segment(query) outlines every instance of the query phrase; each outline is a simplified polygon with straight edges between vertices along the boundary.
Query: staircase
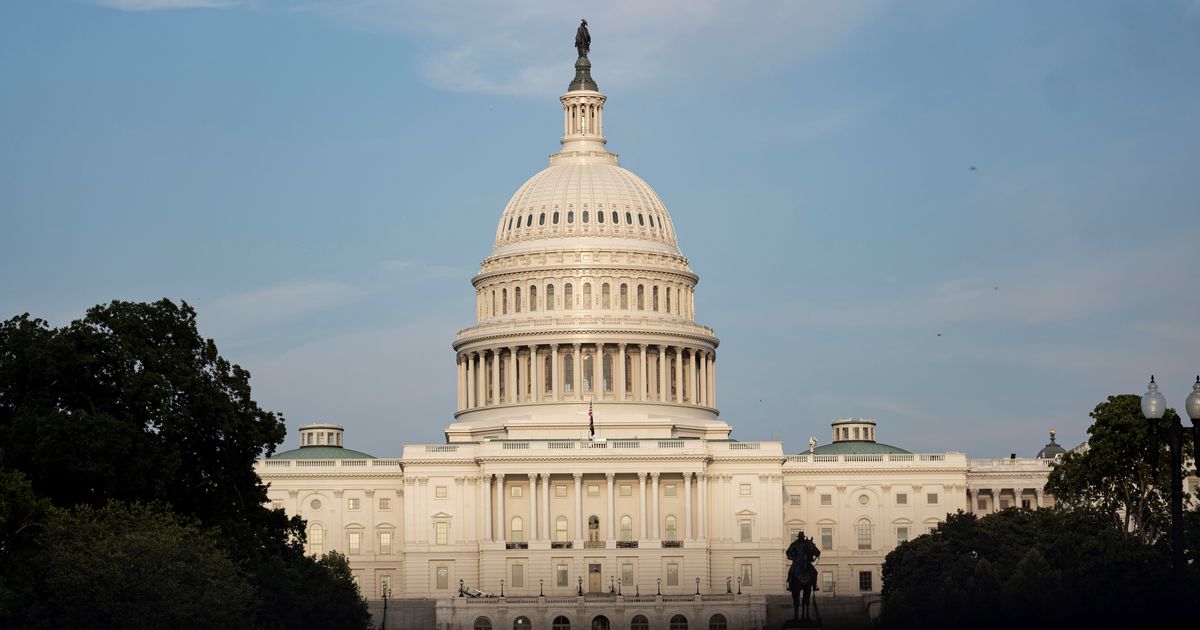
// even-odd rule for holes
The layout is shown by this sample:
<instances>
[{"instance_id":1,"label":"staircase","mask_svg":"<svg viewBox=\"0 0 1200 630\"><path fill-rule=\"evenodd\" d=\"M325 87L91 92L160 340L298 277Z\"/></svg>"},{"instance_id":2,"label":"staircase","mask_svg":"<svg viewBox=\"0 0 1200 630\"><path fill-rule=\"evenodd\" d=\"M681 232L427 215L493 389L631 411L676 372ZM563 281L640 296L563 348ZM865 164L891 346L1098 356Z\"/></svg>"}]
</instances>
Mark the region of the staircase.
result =
<instances>
[{"instance_id":1,"label":"staircase","mask_svg":"<svg viewBox=\"0 0 1200 630\"><path fill-rule=\"evenodd\" d=\"M821 627L827 630L873 630L874 626L862 596L838 596L815 594L815 606L813 617L821 622ZM783 627L784 622L792 618L792 604L790 595L766 597L767 613L767 628L774 630Z\"/></svg>"},{"instance_id":2,"label":"staircase","mask_svg":"<svg viewBox=\"0 0 1200 630\"><path fill-rule=\"evenodd\" d=\"M436 628L436 601L431 599L388 599L386 626L388 630L431 630ZM372 616L372 622L375 628L381 628L384 620L383 615L383 600L369 600L369 610Z\"/></svg>"}]
</instances>

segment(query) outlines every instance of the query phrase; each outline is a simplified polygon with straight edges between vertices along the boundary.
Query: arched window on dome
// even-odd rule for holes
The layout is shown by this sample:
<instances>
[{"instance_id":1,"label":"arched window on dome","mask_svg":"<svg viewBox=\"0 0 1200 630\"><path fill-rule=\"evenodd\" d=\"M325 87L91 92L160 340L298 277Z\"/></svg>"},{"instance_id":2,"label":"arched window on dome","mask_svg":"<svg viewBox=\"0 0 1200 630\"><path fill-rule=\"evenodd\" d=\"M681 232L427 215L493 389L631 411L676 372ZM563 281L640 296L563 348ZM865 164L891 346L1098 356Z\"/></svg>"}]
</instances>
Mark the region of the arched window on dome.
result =
<instances>
[{"instance_id":1,"label":"arched window on dome","mask_svg":"<svg viewBox=\"0 0 1200 630\"><path fill-rule=\"evenodd\" d=\"M586 209L582 213L582 223L586 224L589 223L589 213Z\"/></svg>"},{"instance_id":2,"label":"arched window on dome","mask_svg":"<svg viewBox=\"0 0 1200 630\"><path fill-rule=\"evenodd\" d=\"M546 305L545 310L550 311L555 310L555 288L553 284L547 284L545 293Z\"/></svg>"},{"instance_id":3,"label":"arched window on dome","mask_svg":"<svg viewBox=\"0 0 1200 630\"><path fill-rule=\"evenodd\" d=\"M657 312L659 309L659 287L656 285L652 287L652 297L651 302L652 306L652 310Z\"/></svg>"},{"instance_id":4,"label":"arched window on dome","mask_svg":"<svg viewBox=\"0 0 1200 630\"><path fill-rule=\"evenodd\" d=\"M546 216L544 212L539 214L539 219L538 221L540 226L545 224L545 222Z\"/></svg>"},{"instance_id":5,"label":"arched window on dome","mask_svg":"<svg viewBox=\"0 0 1200 630\"><path fill-rule=\"evenodd\" d=\"M613 225L614 224L619 224L619 216L617 211L612 211L611 216Z\"/></svg>"},{"instance_id":6,"label":"arched window on dome","mask_svg":"<svg viewBox=\"0 0 1200 630\"><path fill-rule=\"evenodd\" d=\"M556 226L559 222L559 213L558 211L554 211L552 215L552 224Z\"/></svg>"},{"instance_id":7,"label":"arched window on dome","mask_svg":"<svg viewBox=\"0 0 1200 630\"><path fill-rule=\"evenodd\" d=\"M682 301L682 289L676 287L676 307L675 314L679 315L682 314L682 310L683 306Z\"/></svg>"},{"instance_id":8,"label":"arched window on dome","mask_svg":"<svg viewBox=\"0 0 1200 630\"><path fill-rule=\"evenodd\" d=\"M564 308L571 311L574 307L573 296L573 285L569 282L564 285Z\"/></svg>"},{"instance_id":9,"label":"arched window on dome","mask_svg":"<svg viewBox=\"0 0 1200 630\"><path fill-rule=\"evenodd\" d=\"M626 212L626 221L627 225L632 225L632 215L630 212Z\"/></svg>"},{"instance_id":10,"label":"arched window on dome","mask_svg":"<svg viewBox=\"0 0 1200 630\"><path fill-rule=\"evenodd\" d=\"M507 229L511 231L511 230L513 226L513 219L514 218L510 217L507 223Z\"/></svg>"},{"instance_id":11,"label":"arched window on dome","mask_svg":"<svg viewBox=\"0 0 1200 630\"><path fill-rule=\"evenodd\" d=\"M612 355L607 353L603 355L602 371L603 383L603 388L605 392L613 392L613 359Z\"/></svg>"},{"instance_id":12,"label":"arched window on dome","mask_svg":"<svg viewBox=\"0 0 1200 630\"><path fill-rule=\"evenodd\" d=\"M597 223L601 224L605 222L605 215L603 211L597 211L596 215L597 219Z\"/></svg>"},{"instance_id":13,"label":"arched window on dome","mask_svg":"<svg viewBox=\"0 0 1200 630\"><path fill-rule=\"evenodd\" d=\"M645 218L643 214L639 213L638 216L638 223L640 227L644 227L645 225Z\"/></svg>"},{"instance_id":14,"label":"arched window on dome","mask_svg":"<svg viewBox=\"0 0 1200 630\"><path fill-rule=\"evenodd\" d=\"M677 363L679 359L678 353L667 357L667 365L669 388L669 397L673 400L676 396L677 381L676 376Z\"/></svg>"},{"instance_id":15,"label":"arched window on dome","mask_svg":"<svg viewBox=\"0 0 1200 630\"><path fill-rule=\"evenodd\" d=\"M508 291L506 288L501 290L501 296L502 314L508 314Z\"/></svg>"},{"instance_id":16,"label":"arched window on dome","mask_svg":"<svg viewBox=\"0 0 1200 630\"><path fill-rule=\"evenodd\" d=\"M551 355L545 356L543 369L544 377L543 393L549 393L553 391L553 382L554 377L553 370L553 359Z\"/></svg>"},{"instance_id":17,"label":"arched window on dome","mask_svg":"<svg viewBox=\"0 0 1200 630\"><path fill-rule=\"evenodd\" d=\"M671 297L672 289L669 287L667 287L664 295L665 303L665 312L669 314L672 312L672 304Z\"/></svg>"},{"instance_id":18,"label":"arched window on dome","mask_svg":"<svg viewBox=\"0 0 1200 630\"><path fill-rule=\"evenodd\" d=\"M574 220L574 212L572 211L568 211L567 216L567 223L569 224L573 224Z\"/></svg>"},{"instance_id":19,"label":"arched window on dome","mask_svg":"<svg viewBox=\"0 0 1200 630\"><path fill-rule=\"evenodd\" d=\"M514 313L521 313L522 299L522 295L520 287L514 287Z\"/></svg>"},{"instance_id":20,"label":"arched window on dome","mask_svg":"<svg viewBox=\"0 0 1200 630\"><path fill-rule=\"evenodd\" d=\"M649 223L651 228L654 228L654 219L652 214L650 215L649 216Z\"/></svg>"},{"instance_id":21,"label":"arched window on dome","mask_svg":"<svg viewBox=\"0 0 1200 630\"><path fill-rule=\"evenodd\" d=\"M585 310L589 310L593 308L591 284L585 282L583 286L582 306Z\"/></svg>"},{"instance_id":22,"label":"arched window on dome","mask_svg":"<svg viewBox=\"0 0 1200 630\"><path fill-rule=\"evenodd\" d=\"M489 314L491 316L495 316L497 312L497 294L495 290L491 290L491 308Z\"/></svg>"},{"instance_id":23,"label":"arched window on dome","mask_svg":"<svg viewBox=\"0 0 1200 630\"><path fill-rule=\"evenodd\" d=\"M534 216L531 214L527 216L526 224L526 228L532 225L533 217Z\"/></svg>"},{"instance_id":24,"label":"arched window on dome","mask_svg":"<svg viewBox=\"0 0 1200 630\"><path fill-rule=\"evenodd\" d=\"M566 354L563 358L563 391L569 393L573 392L574 370L574 360L572 354Z\"/></svg>"},{"instance_id":25,"label":"arched window on dome","mask_svg":"<svg viewBox=\"0 0 1200 630\"><path fill-rule=\"evenodd\" d=\"M611 307L610 285L607 283L603 283L601 289L601 293L602 309L610 309Z\"/></svg>"},{"instance_id":26,"label":"arched window on dome","mask_svg":"<svg viewBox=\"0 0 1200 630\"><path fill-rule=\"evenodd\" d=\"M625 392L633 392L633 360L631 354L626 354L625 361L625 368L624 372L625 378Z\"/></svg>"},{"instance_id":27,"label":"arched window on dome","mask_svg":"<svg viewBox=\"0 0 1200 630\"><path fill-rule=\"evenodd\" d=\"M582 388L583 392L592 392L593 390L592 376L594 372L593 354L588 353L583 355L582 368Z\"/></svg>"},{"instance_id":28,"label":"arched window on dome","mask_svg":"<svg viewBox=\"0 0 1200 630\"><path fill-rule=\"evenodd\" d=\"M623 310L627 310L629 306L628 295L628 285L624 283L620 284L620 308Z\"/></svg>"},{"instance_id":29,"label":"arched window on dome","mask_svg":"<svg viewBox=\"0 0 1200 630\"><path fill-rule=\"evenodd\" d=\"M537 311L538 304L537 287L536 285L529 285L529 311L532 312Z\"/></svg>"},{"instance_id":30,"label":"arched window on dome","mask_svg":"<svg viewBox=\"0 0 1200 630\"><path fill-rule=\"evenodd\" d=\"M645 288L643 284L639 284L637 288L637 310L645 310Z\"/></svg>"}]
</instances>

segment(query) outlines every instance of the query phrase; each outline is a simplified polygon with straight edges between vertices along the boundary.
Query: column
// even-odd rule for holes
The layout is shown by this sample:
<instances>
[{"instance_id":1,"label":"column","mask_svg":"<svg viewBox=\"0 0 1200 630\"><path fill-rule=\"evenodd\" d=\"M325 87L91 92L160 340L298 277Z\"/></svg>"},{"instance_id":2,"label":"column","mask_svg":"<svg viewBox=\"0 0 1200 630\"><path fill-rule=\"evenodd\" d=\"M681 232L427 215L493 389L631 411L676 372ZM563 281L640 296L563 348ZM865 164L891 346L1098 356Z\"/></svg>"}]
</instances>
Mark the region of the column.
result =
<instances>
[{"instance_id":1,"label":"column","mask_svg":"<svg viewBox=\"0 0 1200 630\"><path fill-rule=\"evenodd\" d=\"M991 512L994 513L999 511L999 502L1000 492L999 488L990 488L991 496Z\"/></svg>"},{"instance_id":2,"label":"column","mask_svg":"<svg viewBox=\"0 0 1200 630\"><path fill-rule=\"evenodd\" d=\"M598 341L595 345L595 353L593 359L592 382L593 389L592 394L593 399L602 399L604 390L602 369L603 361L603 350L604 344Z\"/></svg>"},{"instance_id":3,"label":"column","mask_svg":"<svg viewBox=\"0 0 1200 630\"><path fill-rule=\"evenodd\" d=\"M480 481L480 485L483 492L483 512L484 532L483 539L489 542L493 540L492 528L493 524L492 497L491 474L481 476Z\"/></svg>"},{"instance_id":4,"label":"column","mask_svg":"<svg viewBox=\"0 0 1200 630\"><path fill-rule=\"evenodd\" d=\"M552 537L552 532L550 518L550 491L551 479L549 474L542 474L542 533L541 540L550 540Z\"/></svg>"},{"instance_id":5,"label":"column","mask_svg":"<svg viewBox=\"0 0 1200 630\"><path fill-rule=\"evenodd\" d=\"M557 344L551 344L551 366L552 372L551 377L552 390L551 395L553 401L560 401L560 382L562 379L562 374L560 366L560 359Z\"/></svg>"},{"instance_id":6,"label":"column","mask_svg":"<svg viewBox=\"0 0 1200 630\"><path fill-rule=\"evenodd\" d=\"M575 486L575 492L574 496L575 500L575 517L576 531L575 540L580 541L584 541L583 530L582 490L582 482L583 474L576 471L573 475Z\"/></svg>"},{"instance_id":7,"label":"column","mask_svg":"<svg viewBox=\"0 0 1200 630\"><path fill-rule=\"evenodd\" d=\"M697 358L697 350L691 349L689 353L688 385L690 390L689 392L690 398L689 402L694 405L700 405L699 388L699 376Z\"/></svg>"},{"instance_id":8,"label":"column","mask_svg":"<svg viewBox=\"0 0 1200 630\"><path fill-rule=\"evenodd\" d=\"M457 372L456 410L462 410L465 406L466 370L464 357L461 354L457 356L456 364Z\"/></svg>"},{"instance_id":9,"label":"column","mask_svg":"<svg viewBox=\"0 0 1200 630\"><path fill-rule=\"evenodd\" d=\"M658 394L657 399L661 402L667 402L667 394L669 391L669 385L667 382L667 372L666 349L666 345L658 345L658 370L659 374L658 385Z\"/></svg>"},{"instance_id":10,"label":"column","mask_svg":"<svg viewBox=\"0 0 1200 630\"><path fill-rule=\"evenodd\" d=\"M614 500L614 480L615 474L611 472L606 473L607 487L607 540L614 540L616 530Z\"/></svg>"},{"instance_id":11,"label":"column","mask_svg":"<svg viewBox=\"0 0 1200 630\"><path fill-rule=\"evenodd\" d=\"M646 491L646 473L638 473L639 487L639 502L638 506L639 520L639 540L647 540L647 519L646 514L647 510Z\"/></svg>"},{"instance_id":12,"label":"column","mask_svg":"<svg viewBox=\"0 0 1200 630\"><path fill-rule=\"evenodd\" d=\"M679 403L683 402L684 387L683 364L683 360L682 347L675 347L675 375L676 391L675 402Z\"/></svg>"},{"instance_id":13,"label":"column","mask_svg":"<svg viewBox=\"0 0 1200 630\"><path fill-rule=\"evenodd\" d=\"M537 502L537 492L538 474L531 472L528 476L530 485L529 490L529 542L540 540L539 533Z\"/></svg>"},{"instance_id":14,"label":"column","mask_svg":"<svg viewBox=\"0 0 1200 630\"><path fill-rule=\"evenodd\" d=\"M710 353L709 360L709 406L714 408L717 407L716 386L716 374L715 353Z\"/></svg>"},{"instance_id":15,"label":"column","mask_svg":"<svg viewBox=\"0 0 1200 630\"><path fill-rule=\"evenodd\" d=\"M499 349L492 349L492 372L491 381L492 393L491 404L494 406L501 404L500 387L500 367L502 358Z\"/></svg>"},{"instance_id":16,"label":"column","mask_svg":"<svg viewBox=\"0 0 1200 630\"><path fill-rule=\"evenodd\" d=\"M507 526L505 518L505 494L504 473L496 474L498 499L497 499L496 512L498 516L498 531L495 540L503 543L506 539L506 534Z\"/></svg>"},{"instance_id":17,"label":"column","mask_svg":"<svg viewBox=\"0 0 1200 630\"><path fill-rule=\"evenodd\" d=\"M640 369L638 391L638 401L645 401L647 398L648 384L647 377L648 367L647 344L639 344L639 357Z\"/></svg>"},{"instance_id":18,"label":"column","mask_svg":"<svg viewBox=\"0 0 1200 630\"><path fill-rule=\"evenodd\" d=\"M1043 500L1042 499L1043 489L1039 488L1034 488L1034 496L1033 509L1041 509Z\"/></svg>"},{"instance_id":19,"label":"column","mask_svg":"<svg viewBox=\"0 0 1200 630\"><path fill-rule=\"evenodd\" d=\"M466 387L467 391L466 408L473 408L476 404L477 394L476 396L475 379L477 370L474 363L474 353L468 353L466 357L467 358L466 373Z\"/></svg>"},{"instance_id":20,"label":"column","mask_svg":"<svg viewBox=\"0 0 1200 630\"><path fill-rule=\"evenodd\" d=\"M689 472L684 474L685 517L683 539L691 540L693 538L692 527L692 498L691 485L692 473Z\"/></svg>"},{"instance_id":21,"label":"column","mask_svg":"<svg viewBox=\"0 0 1200 630\"><path fill-rule=\"evenodd\" d=\"M703 539L707 538L707 473L701 472L696 474L699 482L698 505L699 537Z\"/></svg>"},{"instance_id":22,"label":"column","mask_svg":"<svg viewBox=\"0 0 1200 630\"><path fill-rule=\"evenodd\" d=\"M700 390L699 401L697 404L708 406L708 351L702 351L700 357L699 378L700 384L699 388Z\"/></svg>"},{"instance_id":23,"label":"column","mask_svg":"<svg viewBox=\"0 0 1200 630\"><path fill-rule=\"evenodd\" d=\"M544 378L541 374L542 367L538 350L539 346L535 344L530 346L530 393L532 401L540 403L543 387Z\"/></svg>"},{"instance_id":24,"label":"column","mask_svg":"<svg viewBox=\"0 0 1200 630\"><path fill-rule=\"evenodd\" d=\"M518 402L518 392L519 388L518 379L517 361L518 347L509 347L509 360L507 384L507 395L504 400L510 404Z\"/></svg>"},{"instance_id":25,"label":"column","mask_svg":"<svg viewBox=\"0 0 1200 630\"><path fill-rule=\"evenodd\" d=\"M617 393L617 400L625 401L627 393L626 386L626 344L622 343L618 345L618 358L617 369L614 370L615 376L618 380L615 390ZM619 372L619 376L615 375Z\"/></svg>"},{"instance_id":26,"label":"column","mask_svg":"<svg viewBox=\"0 0 1200 630\"><path fill-rule=\"evenodd\" d=\"M659 488L660 472L651 472L652 486L652 525L650 531L650 535L651 539L660 539L660 528L661 524L660 517L660 497Z\"/></svg>"},{"instance_id":27,"label":"column","mask_svg":"<svg viewBox=\"0 0 1200 630\"><path fill-rule=\"evenodd\" d=\"M582 393L582 368L583 370L582 359L581 344L573 344L574 351L573 366L573 389L576 401L583 400Z\"/></svg>"}]
</instances>

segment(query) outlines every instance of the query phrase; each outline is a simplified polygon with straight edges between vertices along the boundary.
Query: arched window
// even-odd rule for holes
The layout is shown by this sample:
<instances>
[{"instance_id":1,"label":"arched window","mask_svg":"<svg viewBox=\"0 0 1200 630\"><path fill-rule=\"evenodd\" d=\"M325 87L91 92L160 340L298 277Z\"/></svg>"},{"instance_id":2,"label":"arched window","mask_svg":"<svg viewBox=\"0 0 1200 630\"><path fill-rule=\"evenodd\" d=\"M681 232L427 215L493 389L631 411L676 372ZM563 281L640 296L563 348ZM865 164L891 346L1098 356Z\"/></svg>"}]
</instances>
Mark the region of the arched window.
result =
<instances>
[{"instance_id":1,"label":"arched window","mask_svg":"<svg viewBox=\"0 0 1200 630\"><path fill-rule=\"evenodd\" d=\"M866 518L860 518L856 525L858 544L858 549L863 550L868 550L872 548L873 528L871 521Z\"/></svg>"},{"instance_id":2,"label":"arched window","mask_svg":"<svg viewBox=\"0 0 1200 630\"><path fill-rule=\"evenodd\" d=\"M527 630L532 628L532 623L527 617L521 616L515 619L513 623L513 630Z\"/></svg>"},{"instance_id":3,"label":"arched window","mask_svg":"<svg viewBox=\"0 0 1200 630\"><path fill-rule=\"evenodd\" d=\"M539 225L544 225L546 216L544 212L539 214Z\"/></svg>"},{"instance_id":4,"label":"arched window","mask_svg":"<svg viewBox=\"0 0 1200 630\"><path fill-rule=\"evenodd\" d=\"M323 555L324 551L324 545L325 529L320 523L314 523L309 526L307 539L308 545L308 554L318 556Z\"/></svg>"},{"instance_id":5,"label":"arched window","mask_svg":"<svg viewBox=\"0 0 1200 630\"><path fill-rule=\"evenodd\" d=\"M632 216L630 212L626 212L626 221L628 225L632 225Z\"/></svg>"},{"instance_id":6,"label":"arched window","mask_svg":"<svg viewBox=\"0 0 1200 630\"><path fill-rule=\"evenodd\" d=\"M533 216L531 214L527 216L526 224L526 228L532 225Z\"/></svg>"},{"instance_id":7,"label":"arched window","mask_svg":"<svg viewBox=\"0 0 1200 630\"><path fill-rule=\"evenodd\" d=\"M523 522L520 516L515 516L511 519L510 542L524 542Z\"/></svg>"},{"instance_id":8,"label":"arched window","mask_svg":"<svg viewBox=\"0 0 1200 630\"><path fill-rule=\"evenodd\" d=\"M591 630L610 630L610 623L607 617L603 615L599 615L594 617L591 624Z\"/></svg>"},{"instance_id":9,"label":"arched window","mask_svg":"<svg viewBox=\"0 0 1200 630\"><path fill-rule=\"evenodd\" d=\"M665 292L665 312L669 314L672 312L671 304L672 306L671 296L672 290L668 287Z\"/></svg>"},{"instance_id":10,"label":"arched window","mask_svg":"<svg viewBox=\"0 0 1200 630\"><path fill-rule=\"evenodd\" d=\"M645 289L644 285L639 284L637 288L637 310L645 310Z\"/></svg>"},{"instance_id":11,"label":"arched window","mask_svg":"<svg viewBox=\"0 0 1200 630\"><path fill-rule=\"evenodd\" d=\"M618 212L614 211L611 213L612 221L615 224L619 223L619 217Z\"/></svg>"},{"instance_id":12,"label":"arched window","mask_svg":"<svg viewBox=\"0 0 1200 630\"><path fill-rule=\"evenodd\" d=\"M517 286L514 290L514 312L518 313L521 312L522 299L521 288Z\"/></svg>"},{"instance_id":13,"label":"arched window","mask_svg":"<svg viewBox=\"0 0 1200 630\"><path fill-rule=\"evenodd\" d=\"M643 214L639 213L638 218L638 220L639 226L645 227L645 218Z\"/></svg>"},{"instance_id":14,"label":"arched window","mask_svg":"<svg viewBox=\"0 0 1200 630\"><path fill-rule=\"evenodd\" d=\"M588 517L588 540L591 542L595 542L599 541L599 518L595 514Z\"/></svg>"},{"instance_id":15,"label":"arched window","mask_svg":"<svg viewBox=\"0 0 1200 630\"><path fill-rule=\"evenodd\" d=\"M654 223L653 215L649 215L649 223L651 228L655 228Z\"/></svg>"},{"instance_id":16,"label":"arched window","mask_svg":"<svg viewBox=\"0 0 1200 630\"><path fill-rule=\"evenodd\" d=\"M857 440L860 438L860 430L857 426L852 429L854 439Z\"/></svg>"},{"instance_id":17,"label":"arched window","mask_svg":"<svg viewBox=\"0 0 1200 630\"><path fill-rule=\"evenodd\" d=\"M585 310L589 310L593 308L591 284L585 282L583 286L582 306Z\"/></svg>"},{"instance_id":18,"label":"arched window","mask_svg":"<svg viewBox=\"0 0 1200 630\"><path fill-rule=\"evenodd\" d=\"M603 354L602 373L604 391L609 392L613 392L613 358L611 354Z\"/></svg>"},{"instance_id":19,"label":"arched window","mask_svg":"<svg viewBox=\"0 0 1200 630\"><path fill-rule=\"evenodd\" d=\"M552 224L557 225L559 222L559 216L560 216L558 211L554 211L552 215Z\"/></svg>"},{"instance_id":20,"label":"arched window","mask_svg":"<svg viewBox=\"0 0 1200 630\"><path fill-rule=\"evenodd\" d=\"M573 355L569 354L563 357L563 391L569 393L573 391L574 374Z\"/></svg>"},{"instance_id":21,"label":"arched window","mask_svg":"<svg viewBox=\"0 0 1200 630\"><path fill-rule=\"evenodd\" d=\"M592 377L594 370L593 355L589 353L583 356L582 367L582 388L584 392L589 392L593 391Z\"/></svg>"},{"instance_id":22,"label":"arched window","mask_svg":"<svg viewBox=\"0 0 1200 630\"><path fill-rule=\"evenodd\" d=\"M564 287L564 308L568 310L573 309L573 287L571 283L566 283Z\"/></svg>"},{"instance_id":23,"label":"arched window","mask_svg":"<svg viewBox=\"0 0 1200 630\"><path fill-rule=\"evenodd\" d=\"M626 385L625 390L627 392L633 392L633 362L632 355L626 353L625 362L625 368L624 372Z\"/></svg>"},{"instance_id":24,"label":"arched window","mask_svg":"<svg viewBox=\"0 0 1200 630\"><path fill-rule=\"evenodd\" d=\"M726 618L721 614L715 614L710 618L709 625L709 630L727 630L728 627Z\"/></svg>"},{"instance_id":25,"label":"arched window","mask_svg":"<svg viewBox=\"0 0 1200 630\"><path fill-rule=\"evenodd\" d=\"M566 517L562 515L557 517L555 527L555 541L564 541L568 539L568 521Z\"/></svg>"},{"instance_id":26,"label":"arched window","mask_svg":"<svg viewBox=\"0 0 1200 630\"><path fill-rule=\"evenodd\" d=\"M506 288L501 290L501 296L502 314L508 314L508 291Z\"/></svg>"},{"instance_id":27,"label":"arched window","mask_svg":"<svg viewBox=\"0 0 1200 630\"><path fill-rule=\"evenodd\" d=\"M572 211L568 211L567 216L567 223L569 224L573 224L574 220L574 212Z\"/></svg>"},{"instance_id":28,"label":"arched window","mask_svg":"<svg viewBox=\"0 0 1200 630\"><path fill-rule=\"evenodd\" d=\"M565 616L559 615L554 618L552 622L552 630L570 630L571 626L569 619Z\"/></svg>"},{"instance_id":29,"label":"arched window","mask_svg":"<svg viewBox=\"0 0 1200 630\"><path fill-rule=\"evenodd\" d=\"M628 515L623 515L620 519L620 540L625 542L632 541L632 518Z\"/></svg>"},{"instance_id":30,"label":"arched window","mask_svg":"<svg viewBox=\"0 0 1200 630\"><path fill-rule=\"evenodd\" d=\"M628 285L623 283L620 286L620 308L623 310L627 310L629 306L628 297Z\"/></svg>"},{"instance_id":31,"label":"arched window","mask_svg":"<svg viewBox=\"0 0 1200 630\"><path fill-rule=\"evenodd\" d=\"M604 223L605 221L605 215L603 211L598 211L597 214L597 222L600 223Z\"/></svg>"},{"instance_id":32,"label":"arched window","mask_svg":"<svg viewBox=\"0 0 1200 630\"><path fill-rule=\"evenodd\" d=\"M679 540L677 528L677 518L673 515L667 515L665 522L666 533L665 538L667 540Z\"/></svg>"},{"instance_id":33,"label":"arched window","mask_svg":"<svg viewBox=\"0 0 1200 630\"><path fill-rule=\"evenodd\" d=\"M553 372L553 357L549 355L544 358L544 367L543 371L544 375L544 393L552 392L554 375Z\"/></svg>"},{"instance_id":34,"label":"arched window","mask_svg":"<svg viewBox=\"0 0 1200 630\"><path fill-rule=\"evenodd\" d=\"M589 223L589 212L585 209L582 214L582 223L586 224Z\"/></svg>"},{"instance_id":35,"label":"arched window","mask_svg":"<svg viewBox=\"0 0 1200 630\"><path fill-rule=\"evenodd\" d=\"M555 310L555 288L553 284L546 284L546 306L545 310L550 311Z\"/></svg>"},{"instance_id":36,"label":"arched window","mask_svg":"<svg viewBox=\"0 0 1200 630\"><path fill-rule=\"evenodd\" d=\"M652 286L652 311L659 311L659 286Z\"/></svg>"},{"instance_id":37,"label":"arched window","mask_svg":"<svg viewBox=\"0 0 1200 630\"><path fill-rule=\"evenodd\" d=\"M669 630L687 630L688 628L687 618L680 614L677 614L672 616L669 623Z\"/></svg>"},{"instance_id":38,"label":"arched window","mask_svg":"<svg viewBox=\"0 0 1200 630\"><path fill-rule=\"evenodd\" d=\"M607 283L602 284L601 292L602 308L610 310L611 306L610 285Z\"/></svg>"},{"instance_id":39,"label":"arched window","mask_svg":"<svg viewBox=\"0 0 1200 630\"><path fill-rule=\"evenodd\" d=\"M493 316L497 313L497 295L495 290L491 290L491 308L490 315Z\"/></svg>"},{"instance_id":40,"label":"arched window","mask_svg":"<svg viewBox=\"0 0 1200 630\"><path fill-rule=\"evenodd\" d=\"M511 231L511 230L513 226L513 219L514 218L510 217L507 224L507 228L506 229Z\"/></svg>"},{"instance_id":41,"label":"arched window","mask_svg":"<svg viewBox=\"0 0 1200 630\"><path fill-rule=\"evenodd\" d=\"M532 312L537 311L538 304L537 303L537 286L532 284L529 288L529 311Z\"/></svg>"},{"instance_id":42,"label":"arched window","mask_svg":"<svg viewBox=\"0 0 1200 630\"><path fill-rule=\"evenodd\" d=\"M648 618L642 615L635 615L630 622L630 630L649 630L649 625Z\"/></svg>"},{"instance_id":43,"label":"arched window","mask_svg":"<svg viewBox=\"0 0 1200 630\"><path fill-rule=\"evenodd\" d=\"M475 619L473 626L473 630L492 630L493 628L492 624L489 618L481 616Z\"/></svg>"}]
</instances>

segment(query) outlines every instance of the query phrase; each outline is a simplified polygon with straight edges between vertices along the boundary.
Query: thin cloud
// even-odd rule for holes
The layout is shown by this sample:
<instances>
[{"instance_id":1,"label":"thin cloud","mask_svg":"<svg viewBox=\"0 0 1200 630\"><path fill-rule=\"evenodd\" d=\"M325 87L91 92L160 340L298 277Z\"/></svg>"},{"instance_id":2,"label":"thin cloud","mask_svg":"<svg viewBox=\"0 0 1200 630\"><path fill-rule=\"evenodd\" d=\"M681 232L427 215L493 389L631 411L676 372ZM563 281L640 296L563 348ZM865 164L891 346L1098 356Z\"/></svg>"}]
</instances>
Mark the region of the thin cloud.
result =
<instances>
[{"instance_id":1,"label":"thin cloud","mask_svg":"<svg viewBox=\"0 0 1200 630\"><path fill-rule=\"evenodd\" d=\"M271 286L221 297L202 309L205 329L216 337L229 337L270 324L280 323L299 316L331 308L352 300L363 293L360 289L343 283L323 281L295 281Z\"/></svg>"},{"instance_id":2,"label":"thin cloud","mask_svg":"<svg viewBox=\"0 0 1200 630\"><path fill-rule=\"evenodd\" d=\"M211 8L227 8L240 3L236 0L93 0L99 6L125 11L138 12L186 9Z\"/></svg>"}]
</instances>

